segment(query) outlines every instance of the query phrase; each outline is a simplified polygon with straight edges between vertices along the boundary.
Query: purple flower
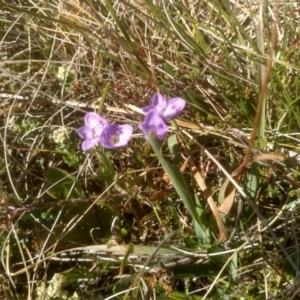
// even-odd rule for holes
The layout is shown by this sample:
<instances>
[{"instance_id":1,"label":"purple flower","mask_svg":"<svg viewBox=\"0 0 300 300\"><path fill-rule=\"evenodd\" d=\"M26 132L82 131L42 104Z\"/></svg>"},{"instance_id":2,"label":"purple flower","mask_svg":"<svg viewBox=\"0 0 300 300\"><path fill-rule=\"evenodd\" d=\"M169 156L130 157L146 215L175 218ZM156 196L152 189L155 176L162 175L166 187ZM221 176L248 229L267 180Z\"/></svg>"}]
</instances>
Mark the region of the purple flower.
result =
<instances>
[{"instance_id":1,"label":"purple flower","mask_svg":"<svg viewBox=\"0 0 300 300\"><path fill-rule=\"evenodd\" d=\"M143 124L142 122L139 126L139 127L143 132L146 137L150 135L158 136L156 137L160 140L162 140L163 139L168 130L168 126L165 123L162 117L158 114L157 110L153 109L146 114Z\"/></svg>"},{"instance_id":2,"label":"purple flower","mask_svg":"<svg viewBox=\"0 0 300 300\"><path fill-rule=\"evenodd\" d=\"M186 102L184 99L178 97L170 99L168 102L165 97L159 93L155 93L152 97L151 101L151 105L143 108L143 111L146 113L150 112L154 108L160 116L166 121L174 118L181 114L185 108Z\"/></svg>"},{"instance_id":3,"label":"purple flower","mask_svg":"<svg viewBox=\"0 0 300 300\"><path fill-rule=\"evenodd\" d=\"M108 121L97 114L93 112L90 112L85 115L85 126L80 127L77 131L78 135L84 140L82 144L82 150L87 150L95 146L98 142L104 128L109 125Z\"/></svg>"},{"instance_id":4,"label":"purple flower","mask_svg":"<svg viewBox=\"0 0 300 300\"><path fill-rule=\"evenodd\" d=\"M104 148L113 149L127 145L133 131L133 127L129 125L110 125L107 120L101 117L97 114L93 112L90 112L85 115L85 126L80 127L77 131L78 135L84 140L82 144L82 150L87 150L93 147L99 142Z\"/></svg>"},{"instance_id":5,"label":"purple flower","mask_svg":"<svg viewBox=\"0 0 300 300\"><path fill-rule=\"evenodd\" d=\"M133 127L125 124L126 125L109 125L104 128L100 136L100 142L103 147L109 149L113 149L121 147L126 146L131 136L133 131Z\"/></svg>"}]
</instances>

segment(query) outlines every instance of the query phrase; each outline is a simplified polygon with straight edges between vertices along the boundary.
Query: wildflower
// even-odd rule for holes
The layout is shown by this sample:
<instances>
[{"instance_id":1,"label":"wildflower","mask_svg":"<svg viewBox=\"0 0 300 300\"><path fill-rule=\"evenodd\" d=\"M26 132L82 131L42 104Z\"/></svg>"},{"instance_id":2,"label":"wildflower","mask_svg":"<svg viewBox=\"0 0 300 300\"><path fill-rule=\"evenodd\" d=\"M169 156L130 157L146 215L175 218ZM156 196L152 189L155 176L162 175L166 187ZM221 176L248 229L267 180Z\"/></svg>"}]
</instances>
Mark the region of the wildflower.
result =
<instances>
[{"instance_id":1,"label":"wildflower","mask_svg":"<svg viewBox=\"0 0 300 300\"><path fill-rule=\"evenodd\" d=\"M165 123L163 119L155 109L152 109L147 113L143 123L140 124L139 127L143 132L146 137L150 135L158 136L156 137L160 140L162 140L163 139L168 130L168 126Z\"/></svg>"},{"instance_id":2,"label":"wildflower","mask_svg":"<svg viewBox=\"0 0 300 300\"><path fill-rule=\"evenodd\" d=\"M183 99L178 97L173 98L168 101L167 101L165 97L159 93L155 93L152 97L151 101L151 105L144 107L143 110L146 114L147 113L154 109L162 118L166 121L170 120L176 117L182 113L185 107L186 103L187 102Z\"/></svg>"},{"instance_id":3,"label":"wildflower","mask_svg":"<svg viewBox=\"0 0 300 300\"><path fill-rule=\"evenodd\" d=\"M155 135L158 139L162 140L167 132L168 131L168 127L165 122L174 118L181 114L185 108L186 102L184 99L178 97L170 99L168 102L165 97L159 93L155 93L152 97L151 101L151 105L144 107L143 111L146 115L143 123L140 124L139 127L143 132L146 137L150 135Z\"/></svg>"},{"instance_id":4,"label":"wildflower","mask_svg":"<svg viewBox=\"0 0 300 300\"><path fill-rule=\"evenodd\" d=\"M75 71L76 70L70 69L66 66L60 66L58 69L56 76L59 81L60 82L64 82L66 79L69 82L73 82L75 79L76 75Z\"/></svg>"},{"instance_id":5,"label":"wildflower","mask_svg":"<svg viewBox=\"0 0 300 300\"><path fill-rule=\"evenodd\" d=\"M104 148L111 149L113 149L121 147L126 146L131 136L133 131L133 127L129 125L125 124L126 125L109 125L104 128L100 136L99 140L101 144Z\"/></svg>"},{"instance_id":6,"label":"wildflower","mask_svg":"<svg viewBox=\"0 0 300 300\"><path fill-rule=\"evenodd\" d=\"M53 131L52 135L51 136L53 140L56 144L60 144L64 143L64 142L66 138L66 133L63 127L60 127L54 130Z\"/></svg>"},{"instance_id":7,"label":"wildflower","mask_svg":"<svg viewBox=\"0 0 300 300\"><path fill-rule=\"evenodd\" d=\"M66 68L64 66L60 66L58 69L57 75L56 75L59 80L62 81L65 79Z\"/></svg>"},{"instance_id":8,"label":"wildflower","mask_svg":"<svg viewBox=\"0 0 300 300\"><path fill-rule=\"evenodd\" d=\"M82 150L87 150L95 146L99 141L101 135L105 127L109 126L109 124L107 120L101 117L97 114L93 112L90 112L85 115L85 126L80 127L77 131L78 135L84 140L82 144Z\"/></svg>"}]
</instances>

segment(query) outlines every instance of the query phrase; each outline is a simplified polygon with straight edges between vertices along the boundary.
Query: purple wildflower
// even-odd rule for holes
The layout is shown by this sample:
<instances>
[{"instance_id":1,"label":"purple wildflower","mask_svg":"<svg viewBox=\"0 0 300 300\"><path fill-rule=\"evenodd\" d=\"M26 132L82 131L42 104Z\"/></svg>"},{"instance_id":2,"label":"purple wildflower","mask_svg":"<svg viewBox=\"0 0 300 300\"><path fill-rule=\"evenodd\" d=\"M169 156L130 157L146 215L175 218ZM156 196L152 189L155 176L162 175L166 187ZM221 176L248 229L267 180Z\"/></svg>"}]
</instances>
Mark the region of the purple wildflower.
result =
<instances>
[{"instance_id":1,"label":"purple wildflower","mask_svg":"<svg viewBox=\"0 0 300 300\"><path fill-rule=\"evenodd\" d=\"M165 97L159 93L155 93L152 97L151 101L151 105L144 107L143 110L146 113L150 112L154 108L160 116L166 121L174 118L181 114L185 108L186 102L184 99L178 97L170 99L168 102Z\"/></svg>"},{"instance_id":2,"label":"purple wildflower","mask_svg":"<svg viewBox=\"0 0 300 300\"><path fill-rule=\"evenodd\" d=\"M84 140L82 144L82 150L87 150L95 146L98 142L104 128L109 125L108 121L97 114L93 112L90 112L85 115L85 126L80 127L77 131L78 135Z\"/></svg>"},{"instance_id":3,"label":"purple wildflower","mask_svg":"<svg viewBox=\"0 0 300 300\"><path fill-rule=\"evenodd\" d=\"M143 123L140 124L139 127L143 132L146 137L150 135L158 136L156 137L160 140L162 140L163 139L168 130L168 126L165 123L163 119L155 109L151 109L146 115Z\"/></svg>"},{"instance_id":4,"label":"purple wildflower","mask_svg":"<svg viewBox=\"0 0 300 300\"><path fill-rule=\"evenodd\" d=\"M121 147L126 146L131 136L133 131L133 127L129 125L125 124L126 125L109 125L104 128L101 135L100 136L100 142L103 147L109 149L113 149Z\"/></svg>"}]
</instances>

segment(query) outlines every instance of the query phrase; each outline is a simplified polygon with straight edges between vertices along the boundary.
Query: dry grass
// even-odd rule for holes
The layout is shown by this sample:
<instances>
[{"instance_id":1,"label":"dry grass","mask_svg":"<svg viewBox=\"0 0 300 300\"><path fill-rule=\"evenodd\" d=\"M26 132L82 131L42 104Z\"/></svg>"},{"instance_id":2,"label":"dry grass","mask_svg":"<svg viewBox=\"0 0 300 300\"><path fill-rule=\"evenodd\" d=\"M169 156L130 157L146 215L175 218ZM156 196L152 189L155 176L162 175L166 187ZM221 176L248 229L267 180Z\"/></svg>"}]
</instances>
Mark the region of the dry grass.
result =
<instances>
[{"instance_id":1,"label":"dry grass","mask_svg":"<svg viewBox=\"0 0 300 300\"><path fill-rule=\"evenodd\" d=\"M271 28L277 1L269 2L260 10L260 1L177 1L40 1L2 1L0 13L0 119L1 157L0 161L1 191L0 225L1 231L2 296L6 298L53 299L78 292L78 299L84 299L89 294L105 298L115 292L126 293L133 299L139 290L139 297L164 299L166 292L175 299L182 299L185 292L182 285L185 278L189 290L202 299L240 299L241 295L253 299L297 299L299 293L297 276L288 259L299 269L298 230L299 161L292 155L297 154L299 141L299 100L298 68L299 2L287 1L279 5L279 21L276 25L277 39L271 73L258 132L259 139L255 142L251 157L268 151L269 146L276 155L285 155L284 163L277 161L276 157L254 163L250 160L239 183L257 209L264 217L264 222L246 202L241 212L242 197L237 194L228 215L223 218L230 242L215 245L219 232L202 193L197 197L203 208L203 220L211 239L211 245L199 245L195 239L192 218L174 191L165 191L167 184L161 181L161 169L149 145L136 132L128 148L113 152L98 152L82 153L76 132L86 111L95 110L113 122L137 125L141 119L139 108L147 104L154 91L159 91L171 97L179 94L188 101L188 108L176 131L185 138L184 145L196 162L196 166L218 207L232 189L224 184L228 176L222 172L222 168L231 174L242 163L252 127L270 45ZM96 256L87 251L92 244L106 245L107 241L120 245L134 244L153 246L148 252L138 247L129 255L130 246L121 252L98 251ZM186 158L177 154L185 149L172 138L161 148L166 157L181 166ZM192 173L187 169L184 174L192 193L198 190ZM157 258L165 263L160 266L152 255L158 244L166 251ZM189 253L169 253L171 245L178 245ZM67 250L79 247L75 263L67 259L73 256ZM276 239L267 231L268 226L276 235ZM284 247L286 253L282 253L278 243ZM177 149L172 153L172 140ZM180 270L182 258L186 260Z\"/></svg>"}]
</instances>

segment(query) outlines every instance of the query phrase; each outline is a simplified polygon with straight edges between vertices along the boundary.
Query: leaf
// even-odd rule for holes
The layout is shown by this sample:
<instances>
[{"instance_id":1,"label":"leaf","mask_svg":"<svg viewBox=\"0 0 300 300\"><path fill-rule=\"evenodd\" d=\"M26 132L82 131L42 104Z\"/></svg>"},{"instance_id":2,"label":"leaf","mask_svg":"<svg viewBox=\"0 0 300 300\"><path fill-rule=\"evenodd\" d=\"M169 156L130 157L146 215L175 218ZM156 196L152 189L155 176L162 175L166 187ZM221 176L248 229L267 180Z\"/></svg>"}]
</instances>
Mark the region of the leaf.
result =
<instances>
[{"instance_id":1,"label":"leaf","mask_svg":"<svg viewBox=\"0 0 300 300\"><path fill-rule=\"evenodd\" d=\"M45 188L48 194L54 198L58 199L77 198L84 196L83 189L74 176L71 175L67 172L63 170L58 168L53 167L48 170L46 175L45 184Z\"/></svg>"},{"instance_id":2,"label":"leaf","mask_svg":"<svg viewBox=\"0 0 300 300\"><path fill-rule=\"evenodd\" d=\"M102 152L98 152L99 160L101 162L98 170L97 175L91 177L94 179L101 181L107 181L109 182L114 180L115 176L115 171L114 167L109 159L106 154Z\"/></svg>"},{"instance_id":3,"label":"leaf","mask_svg":"<svg viewBox=\"0 0 300 300\"><path fill-rule=\"evenodd\" d=\"M132 250L132 246L131 242L128 246L128 248L127 252L126 252L124 257L120 265L119 270L119 275L123 275L124 273L125 268L128 260L128 258Z\"/></svg>"},{"instance_id":4,"label":"leaf","mask_svg":"<svg viewBox=\"0 0 300 300\"><path fill-rule=\"evenodd\" d=\"M156 155L165 171L168 175L173 186L186 207L191 215L194 221L195 225L195 229L197 236L202 242L207 240L206 227L202 223L196 207L195 202L192 196L189 191L188 187L185 180L178 167L167 162L164 158L160 152L160 148L159 143L156 137L149 136L149 141Z\"/></svg>"},{"instance_id":5,"label":"leaf","mask_svg":"<svg viewBox=\"0 0 300 300\"><path fill-rule=\"evenodd\" d=\"M177 138L175 134L169 136L168 141L167 139L169 151L171 155L172 159L172 161L176 164L180 162L182 160L181 155L181 154Z\"/></svg>"},{"instance_id":6,"label":"leaf","mask_svg":"<svg viewBox=\"0 0 300 300\"><path fill-rule=\"evenodd\" d=\"M106 6L114 20L118 27L122 33L125 39L129 42L131 41L131 40L128 34L128 30L124 27L124 25L120 19L118 17L114 9L112 4L109 0L105 0L105 2Z\"/></svg>"},{"instance_id":7,"label":"leaf","mask_svg":"<svg viewBox=\"0 0 300 300\"><path fill-rule=\"evenodd\" d=\"M100 115L102 113L103 107L108 91L109 91L110 83L107 83L104 89L103 90L101 98L99 102L98 109L98 114Z\"/></svg>"},{"instance_id":8,"label":"leaf","mask_svg":"<svg viewBox=\"0 0 300 300\"><path fill-rule=\"evenodd\" d=\"M237 281L238 279L237 274L238 276L238 253L239 252L235 251L232 257L232 260L230 264L230 272L231 276L234 281Z\"/></svg>"},{"instance_id":9,"label":"leaf","mask_svg":"<svg viewBox=\"0 0 300 300\"><path fill-rule=\"evenodd\" d=\"M257 190L258 190L258 185L260 173L260 167L258 163L254 162L255 163L252 163L249 171L246 175L246 189L249 194L251 198L251 199L255 199Z\"/></svg>"},{"instance_id":10,"label":"leaf","mask_svg":"<svg viewBox=\"0 0 300 300\"><path fill-rule=\"evenodd\" d=\"M171 76L172 77L174 77L176 73L176 72L173 67L174 66L172 66L166 62L164 64L164 68L165 72Z\"/></svg>"},{"instance_id":11,"label":"leaf","mask_svg":"<svg viewBox=\"0 0 300 300\"><path fill-rule=\"evenodd\" d=\"M177 264L173 266L167 268L168 272L172 272L173 273L175 278L182 278L180 279L198 276L209 277L209 276L213 277L216 273L216 267L213 263L199 264L191 263L189 264Z\"/></svg>"},{"instance_id":12,"label":"leaf","mask_svg":"<svg viewBox=\"0 0 300 300\"><path fill-rule=\"evenodd\" d=\"M211 262L222 268L223 268L226 263L226 270L229 272L230 270L230 264L227 263L228 262L228 258L227 254L222 253L223 251L224 250L217 246L219 245L212 245L211 247L207 249L207 251L210 256ZM214 255L210 255L211 254L216 254Z\"/></svg>"}]
</instances>

